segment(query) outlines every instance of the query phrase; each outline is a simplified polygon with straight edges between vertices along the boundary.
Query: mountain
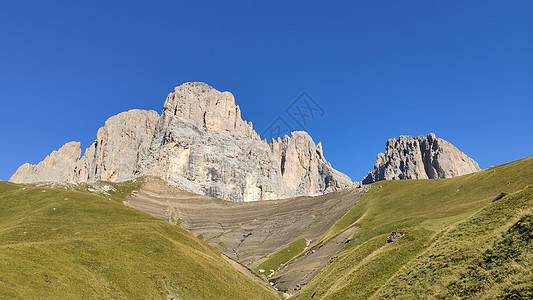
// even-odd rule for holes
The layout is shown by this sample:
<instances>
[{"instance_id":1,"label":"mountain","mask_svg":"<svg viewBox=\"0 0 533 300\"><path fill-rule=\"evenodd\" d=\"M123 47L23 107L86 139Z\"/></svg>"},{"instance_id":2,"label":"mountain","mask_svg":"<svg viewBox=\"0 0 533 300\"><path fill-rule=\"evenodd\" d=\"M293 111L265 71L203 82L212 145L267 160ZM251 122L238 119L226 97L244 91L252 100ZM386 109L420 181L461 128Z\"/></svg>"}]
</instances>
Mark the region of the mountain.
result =
<instances>
[{"instance_id":1,"label":"mountain","mask_svg":"<svg viewBox=\"0 0 533 300\"><path fill-rule=\"evenodd\" d=\"M98 130L96 141L87 149L81 158L80 143L70 142L52 153L37 165L23 164L9 180L16 183L55 182L92 182L100 180L119 182L145 175L157 176L170 182L183 190L232 201L251 201L288 198L298 196L319 195L354 185L349 177L333 169L324 156L321 143L316 144L306 132L296 132L268 143L255 132L252 123L242 120L240 109L231 93L218 91L205 83L189 82L177 87L166 99L161 116L155 111L133 110L121 113L108 119L103 127Z\"/></svg>"},{"instance_id":2,"label":"mountain","mask_svg":"<svg viewBox=\"0 0 533 300\"><path fill-rule=\"evenodd\" d=\"M101 181L124 181L133 179L138 168L139 160L147 152L159 115L156 111L131 110L119 114L108 119L103 127L98 130L96 140L86 151L80 160L81 151L79 142L70 142L64 145L58 150L53 152L37 165L31 165L27 163L21 166L11 178L10 182L21 183L48 182L69 182L73 183Z\"/></svg>"},{"instance_id":3,"label":"mountain","mask_svg":"<svg viewBox=\"0 0 533 300\"><path fill-rule=\"evenodd\" d=\"M421 136L414 137L408 136L401 136L395 139L388 139L386 146L386 152L378 154L373 170L364 178L363 183L368 184L376 181L385 180L408 179L427 179L448 178L473 173L481 170L476 162L447 141L436 137L434 133L430 133L427 137Z\"/></svg>"},{"instance_id":4,"label":"mountain","mask_svg":"<svg viewBox=\"0 0 533 300\"><path fill-rule=\"evenodd\" d=\"M474 173L447 179L389 180L356 188L348 188L317 197L301 197L283 200L235 203L181 191L158 178L142 177L133 182L76 184L52 184L56 189L35 185L0 184L0 222L5 232L1 235L0 256L5 265L1 266L0 294L29 296L42 289L54 294L82 292L97 295L138 295L142 292L130 284L129 276L144 285L159 287L161 293L172 292L182 298L204 298L211 290L214 298L230 295L237 300L251 295L235 295L234 285L225 281L215 281L200 289L202 279L209 280L213 272L205 273L205 256L189 256L187 248L171 248L177 244L204 245L202 241L192 241L185 235L174 237L181 227L249 268L287 296L291 294L297 299L371 299L394 298L496 298L527 299L533 296L531 281L533 189L533 156ZM54 283L75 281L79 276L91 276L84 284L67 286L64 292ZM123 207L120 202L158 217L172 224L165 225L159 220ZM270 292L250 287L256 294L252 298L269 297ZM148 260L145 265L135 261L136 255ZM35 258L46 259L48 263L35 265ZM117 262L108 253L122 253ZM189 271L173 273L166 269L167 264L172 269ZM146 274L131 269L151 270ZM116 271L122 264L128 271ZM217 269L230 274L220 264Z\"/></svg>"},{"instance_id":5,"label":"mountain","mask_svg":"<svg viewBox=\"0 0 533 300\"><path fill-rule=\"evenodd\" d=\"M317 197L300 197L283 200L235 203L181 191L158 178L144 177L121 183L101 182L73 184L53 183L28 185L0 182L0 261L0 298L75 298L81 295L90 298L135 298L140 296L173 299L214 298L219 299L267 299L276 297L270 286L296 299L363 299L406 298L528 299L533 297L532 269L533 156L455 178L414 180L389 180L356 188L347 188ZM220 254L205 241L245 265L241 265ZM56 153L48 159L57 162L62 155ZM160 220L132 208L145 211L165 220ZM259 280L259 275L270 283Z\"/></svg>"}]
</instances>

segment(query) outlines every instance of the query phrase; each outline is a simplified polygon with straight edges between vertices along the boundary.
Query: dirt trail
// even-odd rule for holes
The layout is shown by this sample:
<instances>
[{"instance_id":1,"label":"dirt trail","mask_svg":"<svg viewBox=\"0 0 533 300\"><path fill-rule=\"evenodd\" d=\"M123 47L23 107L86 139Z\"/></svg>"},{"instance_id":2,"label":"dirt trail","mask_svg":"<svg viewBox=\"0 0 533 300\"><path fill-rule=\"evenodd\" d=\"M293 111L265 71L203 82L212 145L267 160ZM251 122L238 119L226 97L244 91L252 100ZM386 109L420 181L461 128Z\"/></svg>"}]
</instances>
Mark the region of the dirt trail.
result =
<instances>
[{"instance_id":1,"label":"dirt trail","mask_svg":"<svg viewBox=\"0 0 533 300\"><path fill-rule=\"evenodd\" d=\"M269 281L273 282L275 287L281 291L290 294L294 294L307 284L325 267L328 262L343 246L350 237L357 229L357 227L353 227L348 229L331 240L320 248L309 251L304 255L298 258L277 272Z\"/></svg>"}]
</instances>

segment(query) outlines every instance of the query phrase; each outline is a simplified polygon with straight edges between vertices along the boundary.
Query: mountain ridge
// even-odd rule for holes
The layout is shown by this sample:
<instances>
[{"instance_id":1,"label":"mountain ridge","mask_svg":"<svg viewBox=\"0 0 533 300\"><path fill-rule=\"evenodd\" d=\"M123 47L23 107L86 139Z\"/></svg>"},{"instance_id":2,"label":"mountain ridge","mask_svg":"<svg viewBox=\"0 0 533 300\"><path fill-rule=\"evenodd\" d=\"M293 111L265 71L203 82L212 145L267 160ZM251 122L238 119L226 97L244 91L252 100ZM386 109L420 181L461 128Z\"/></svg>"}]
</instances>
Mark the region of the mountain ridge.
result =
<instances>
[{"instance_id":1,"label":"mountain ridge","mask_svg":"<svg viewBox=\"0 0 533 300\"><path fill-rule=\"evenodd\" d=\"M159 177L186 191L236 202L281 199L303 196L316 196L354 186L360 186L361 182L354 182L346 175L334 169L325 157L322 144L314 142L306 131L297 131L270 141L263 140L253 127L253 123L242 119L241 110L230 91L221 92L203 82L188 82L174 88L166 98L161 115L152 110L133 109L110 117L97 132L95 142L81 155L80 142L70 142L53 152L37 165L23 164L9 180L16 183L59 182L76 183L102 181L123 182L145 175ZM415 179L448 178L476 172L481 170L476 162L450 143L430 133L426 136L402 136L388 140L385 153L379 153L373 169L363 180L364 184L391 179Z\"/></svg>"},{"instance_id":2,"label":"mountain ridge","mask_svg":"<svg viewBox=\"0 0 533 300\"><path fill-rule=\"evenodd\" d=\"M75 161L72 154L80 154L79 143L69 142L52 155L54 159L45 159L37 165L23 164L9 180L18 183L28 183L44 181L63 181L75 183L103 180L114 181L126 181L142 175L148 175L160 177L187 191L233 201L252 201L288 198L298 196L319 195L354 185L349 177L332 168L324 157L321 143L316 144L306 132L294 132L289 136L268 142L260 138L253 128L253 123L242 120L240 109L231 93L218 91L205 83L189 82L178 86L168 95L161 115L154 111L132 110L113 116L98 131L96 140L85 152L83 156Z\"/></svg>"}]
</instances>

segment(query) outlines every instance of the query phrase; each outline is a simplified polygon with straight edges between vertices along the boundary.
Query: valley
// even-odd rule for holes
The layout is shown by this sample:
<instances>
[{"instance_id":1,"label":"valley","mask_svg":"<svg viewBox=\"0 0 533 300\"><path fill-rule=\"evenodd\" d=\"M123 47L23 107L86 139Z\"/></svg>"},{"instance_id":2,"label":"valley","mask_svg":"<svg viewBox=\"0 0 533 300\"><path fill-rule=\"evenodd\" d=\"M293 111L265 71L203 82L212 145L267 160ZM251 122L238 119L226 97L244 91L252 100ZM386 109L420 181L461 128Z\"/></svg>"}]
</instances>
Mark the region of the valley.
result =
<instances>
[{"instance_id":1,"label":"valley","mask_svg":"<svg viewBox=\"0 0 533 300\"><path fill-rule=\"evenodd\" d=\"M350 188L320 196L255 202L231 202L183 191L155 177L142 177L135 181L120 183L103 182L91 184L48 184L24 185L2 182L0 186L1 248L0 295L4 297L29 297L50 298L54 295L114 295L119 298L148 293L174 299L205 298L209 295L231 299L273 299L284 296L299 299L327 299L410 298L416 295L444 298L462 298L531 297L531 214L533 210L533 156L524 159L463 176L445 179L401 180L381 181L358 188ZM400 238L389 244L386 239L393 232L401 232ZM500 193L509 194L494 202ZM488 286L481 283L486 280L494 283Z\"/></svg>"}]
</instances>

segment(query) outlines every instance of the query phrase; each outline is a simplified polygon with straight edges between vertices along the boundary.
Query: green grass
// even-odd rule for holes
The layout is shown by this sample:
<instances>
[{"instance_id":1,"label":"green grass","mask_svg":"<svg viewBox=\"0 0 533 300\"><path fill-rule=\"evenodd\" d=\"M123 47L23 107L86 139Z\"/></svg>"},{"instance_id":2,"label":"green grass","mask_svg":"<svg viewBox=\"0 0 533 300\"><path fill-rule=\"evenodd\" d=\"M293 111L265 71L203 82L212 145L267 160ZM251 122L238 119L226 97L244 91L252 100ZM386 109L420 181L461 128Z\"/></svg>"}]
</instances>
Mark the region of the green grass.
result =
<instances>
[{"instance_id":1,"label":"green grass","mask_svg":"<svg viewBox=\"0 0 533 300\"><path fill-rule=\"evenodd\" d=\"M317 276L296 295L295 299L443 298L448 299L471 298L480 299L533 297L532 253L533 187L533 156L473 174L450 179L386 181L375 183L369 192L315 243L316 248L354 225L358 230ZM183 299L276 299L277 295L239 272L223 259L218 251L204 242L201 235L195 237L183 229L123 205L124 197L140 186L142 179L134 182L120 183L100 183L52 188L41 186L29 186L0 182L0 298L76 299L83 298L160 298L172 293ZM277 269L304 251L307 241L300 239L290 243L252 271ZM394 230L406 234L394 243L387 243L386 238ZM510 194L497 202L490 203L501 191Z\"/></svg>"},{"instance_id":2,"label":"green grass","mask_svg":"<svg viewBox=\"0 0 533 300\"><path fill-rule=\"evenodd\" d=\"M491 168L477 173L449 179L386 181L375 183L370 191L317 242L315 246L321 245L350 227L355 225L359 228L351 239L318 276L313 280L297 295L296 299L320 298L337 299L365 299L371 297L380 290L407 264L424 252L433 244L446 236L453 225L481 212L501 191L510 194L521 190L529 185L533 185L533 156L525 159ZM387 245L386 238L392 231L401 231L406 235L396 242Z\"/></svg>"},{"instance_id":3,"label":"green grass","mask_svg":"<svg viewBox=\"0 0 533 300\"><path fill-rule=\"evenodd\" d=\"M277 252L273 254L266 260L253 270L258 273L260 269L264 269L266 274L261 275L266 275L270 274L270 270L276 271L285 264L304 250L306 246L306 240L302 238L303 239L298 239L290 243L283 248Z\"/></svg>"},{"instance_id":4,"label":"green grass","mask_svg":"<svg viewBox=\"0 0 533 300\"><path fill-rule=\"evenodd\" d=\"M472 174L448 179L428 180L404 180L384 181L375 183L370 191L320 239L319 244L331 239L353 225L365 226L358 231L359 244L377 235L387 233L399 228L412 226L424 222L425 226L432 227L432 221L441 222L450 216L449 222L440 224L444 227L456 221L453 216L462 215L466 216L481 208L497 196L500 192L512 193L522 189L528 185L533 184L533 156L524 159L490 168L486 170Z\"/></svg>"},{"instance_id":5,"label":"green grass","mask_svg":"<svg viewBox=\"0 0 533 300\"><path fill-rule=\"evenodd\" d=\"M254 298L277 299L276 295L265 287L237 271L221 257L218 251L179 227L123 205L124 196L137 186L138 182L113 184L115 191L104 194L83 192L67 189L20 185L0 181L0 299L78 299L82 298L147 299L161 299L172 293L183 299L250 299Z\"/></svg>"},{"instance_id":6,"label":"green grass","mask_svg":"<svg viewBox=\"0 0 533 300\"><path fill-rule=\"evenodd\" d=\"M297 255L303 252L307 243L304 239L298 239L293 241L274 254L270 255L270 257L253 270L258 274L259 270L264 269L266 274L261 274L262 276L270 274L270 270L277 271L285 264L292 259Z\"/></svg>"},{"instance_id":7,"label":"green grass","mask_svg":"<svg viewBox=\"0 0 533 300\"><path fill-rule=\"evenodd\" d=\"M533 299L533 186L524 190L492 204L471 218L453 228L419 257L413 260L376 294L376 298L402 297L407 299L422 295L433 298L458 298L481 299L507 298L514 299Z\"/></svg>"}]
</instances>

